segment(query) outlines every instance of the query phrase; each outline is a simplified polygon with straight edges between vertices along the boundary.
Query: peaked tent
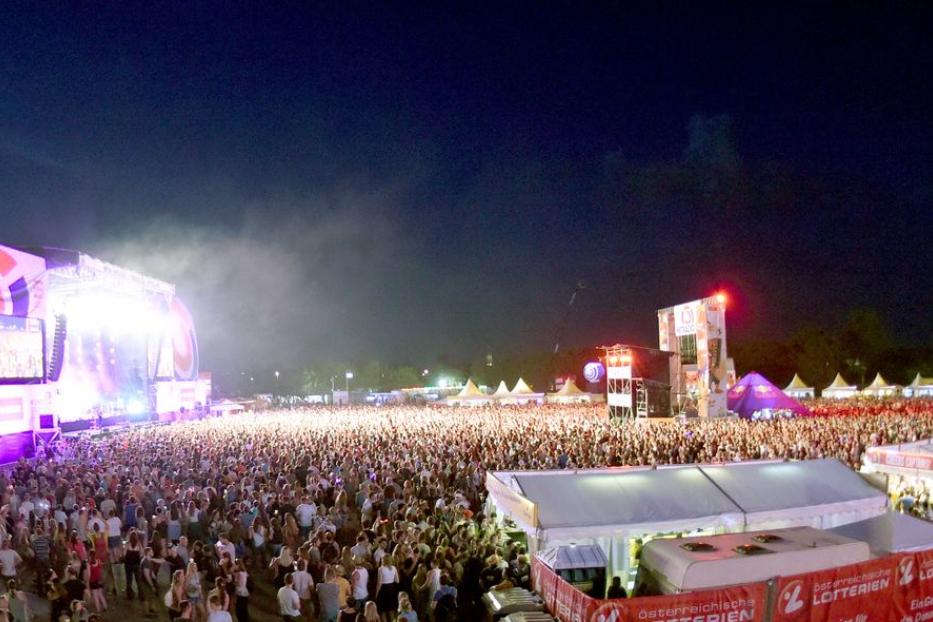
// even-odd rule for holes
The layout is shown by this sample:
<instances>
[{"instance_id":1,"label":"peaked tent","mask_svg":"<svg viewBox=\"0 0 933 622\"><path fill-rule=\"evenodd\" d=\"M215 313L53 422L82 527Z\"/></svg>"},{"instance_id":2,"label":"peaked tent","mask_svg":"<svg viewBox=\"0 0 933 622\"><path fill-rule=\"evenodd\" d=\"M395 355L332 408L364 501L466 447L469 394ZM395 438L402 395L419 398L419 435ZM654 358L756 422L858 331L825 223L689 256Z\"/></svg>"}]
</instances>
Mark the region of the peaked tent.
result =
<instances>
[{"instance_id":1,"label":"peaked tent","mask_svg":"<svg viewBox=\"0 0 933 622\"><path fill-rule=\"evenodd\" d=\"M568 379L558 392L548 394L548 401L556 403L586 403L591 402L591 397L589 393L584 392L577 387L573 380Z\"/></svg>"},{"instance_id":2,"label":"peaked tent","mask_svg":"<svg viewBox=\"0 0 933 622\"><path fill-rule=\"evenodd\" d=\"M751 419L761 418L761 413L775 411L789 411L802 416L811 415L810 411L796 400L787 395L764 377L756 372L750 372L744 376L734 385L729 390L727 396L729 410L736 413L742 418Z\"/></svg>"},{"instance_id":3,"label":"peaked tent","mask_svg":"<svg viewBox=\"0 0 933 622\"><path fill-rule=\"evenodd\" d=\"M473 382L471 378L467 382L458 394L457 397L469 397L482 396L484 395Z\"/></svg>"},{"instance_id":4,"label":"peaked tent","mask_svg":"<svg viewBox=\"0 0 933 622\"><path fill-rule=\"evenodd\" d=\"M470 378L457 395L447 398L447 405L472 406L479 406L489 403L491 400L490 396L482 393L472 380Z\"/></svg>"},{"instance_id":5,"label":"peaked tent","mask_svg":"<svg viewBox=\"0 0 933 622\"><path fill-rule=\"evenodd\" d=\"M521 405L533 403L542 404L544 401L544 393L534 392L522 378L519 378L510 394L500 400L506 404Z\"/></svg>"},{"instance_id":6,"label":"peaked tent","mask_svg":"<svg viewBox=\"0 0 933 622\"><path fill-rule=\"evenodd\" d=\"M857 394L857 387L853 385L848 384L841 375L842 374L838 372L831 385L823 389L821 393L823 398L834 399L843 399L853 397Z\"/></svg>"},{"instance_id":7,"label":"peaked tent","mask_svg":"<svg viewBox=\"0 0 933 622\"><path fill-rule=\"evenodd\" d=\"M807 386L797 373L795 373L794 377L788 385L784 388L784 392L789 396L795 399L811 399L815 397L815 391L813 386Z\"/></svg>"},{"instance_id":8,"label":"peaked tent","mask_svg":"<svg viewBox=\"0 0 933 622\"><path fill-rule=\"evenodd\" d=\"M925 378L918 372L915 378L908 386L904 387L903 393L905 397L933 397L933 378Z\"/></svg>"},{"instance_id":9,"label":"peaked tent","mask_svg":"<svg viewBox=\"0 0 933 622\"><path fill-rule=\"evenodd\" d=\"M498 399L503 398L509 395L509 391L507 386L504 380L501 380L496 390L492 395L492 397Z\"/></svg>"},{"instance_id":10,"label":"peaked tent","mask_svg":"<svg viewBox=\"0 0 933 622\"><path fill-rule=\"evenodd\" d=\"M519 378L515 386L511 392L514 395L519 395L530 394L534 392L532 390L522 378Z\"/></svg>"},{"instance_id":11,"label":"peaked tent","mask_svg":"<svg viewBox=\"0 0 933 622\"><path fill-rule=\"evenodd\" d=\"M891 396L895 395L899 392L900 388L899 386L889 384L881 375L879 371L872 382L872 383L863 389L862 393L867 396L880 397Z\"/></svg>"}]
</instances>

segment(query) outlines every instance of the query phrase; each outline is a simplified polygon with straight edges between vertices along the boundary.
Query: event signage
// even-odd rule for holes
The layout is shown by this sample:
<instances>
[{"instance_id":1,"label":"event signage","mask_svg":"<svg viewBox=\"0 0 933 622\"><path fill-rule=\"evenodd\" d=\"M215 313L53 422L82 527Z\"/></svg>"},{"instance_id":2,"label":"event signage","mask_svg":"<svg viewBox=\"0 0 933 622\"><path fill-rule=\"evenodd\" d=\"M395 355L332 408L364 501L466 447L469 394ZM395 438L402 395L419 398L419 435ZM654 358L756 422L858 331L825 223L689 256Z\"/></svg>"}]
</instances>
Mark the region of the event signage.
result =
<instances>
[{"instance_id":1,"label":"event signage","mask_svg":"<svg viewBox=\"0 0 933 622\"><path fill-rule=\"evenodd\" d=\"M700 301L694 301L674 306L674 319L675 335L679 337L689 335L696 334L700 323Z\"/></svg>"},{"instance_id":2,"label":"event signage","mask_svg":"<svg viewBox=\"0 0 933 622\"><path fill-rule=\"evenodd\" d=\"M608 600L595 599L581 592L559 576L535 556L532 565L533 588L541 595L550 611L562 622L933 622L933 549L914 553L895 554L869 561L810 573L777 578L772 585L757 583L671 595ZM769 590L772 594L769 618L765 612Z\"/></svg>"},{"instance_id":3,"label":"event signage","mask_svg":"<svg viewBox=\"0 0 933 622\"><path fill-rule=\"evenodd\" d=\"M933 456L924 454L914 453L908 453L879 448L869 448L867 452L869 460L874 463L894 467L913 469L929 470L933 469Z\"/></svg>"},{"instance_id":4,"label":"event signage","mask_svg":"<svg viewBox=\"0 0 933 622\"><path fill-rule=\"evenodd\" d=\"M593 609L588 618L590 622L764 622L767 594L767 584L755 583L717 589L671 595L600 601Z\"/></svg>"},{"instance_id":5,"label":"event signage","mask_svg":"<svg viewBox=\"0 0 933 622\"><path fill-rule=\"evenodd\" d=\"M893 600L894 610L889 619L893 622L927 622L933 619L933 551L928 550L900 556L897 567L897 597Z\"/></svg>"},{"instance_id":6,"label":"event signage","mask_svg":"<svg viewBox=\"0 0 933 622\"><path fill-rule=\"evenodd\" d=\"M533 561L533 585L537 593L541 595L549 609L561 622L764 622L768 586L764 583L748 584L719 589L664 596L603 600L592 598L562 579L536 557Z\"/></svg>"},{"instance_id":7,"label":"event signage","mask_svg":"<svg viewBox=\"0 0 933 622\"><path fill-rule=\"evenodd\" d=\"M777 582L773 618L774 622L874 622L888 619L889 612L896 592L898 557L890 556L879 559L806 574L779 578Z\"/></svg>"}]
</instances>

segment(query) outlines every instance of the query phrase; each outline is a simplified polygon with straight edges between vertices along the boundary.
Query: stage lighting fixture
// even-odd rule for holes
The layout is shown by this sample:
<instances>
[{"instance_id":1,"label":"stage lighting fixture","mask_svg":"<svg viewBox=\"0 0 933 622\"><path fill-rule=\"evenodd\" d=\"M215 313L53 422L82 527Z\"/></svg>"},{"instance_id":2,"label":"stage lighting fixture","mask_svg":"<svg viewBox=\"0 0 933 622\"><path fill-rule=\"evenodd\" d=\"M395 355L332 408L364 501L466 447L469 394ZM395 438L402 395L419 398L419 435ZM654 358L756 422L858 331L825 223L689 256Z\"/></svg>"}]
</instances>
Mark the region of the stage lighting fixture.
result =
<instances>
[{"instance_id":1,"label":"stage lighting fixture","mask_svg":"<svg viewBox=\"0 0 933 622\"><path fill-rule=\"evenodd\" d=\"M724 305L728 302L728 298L725 292L721 291L714 296L716 300L719 304Z\"/></svg>"}]
</instances>

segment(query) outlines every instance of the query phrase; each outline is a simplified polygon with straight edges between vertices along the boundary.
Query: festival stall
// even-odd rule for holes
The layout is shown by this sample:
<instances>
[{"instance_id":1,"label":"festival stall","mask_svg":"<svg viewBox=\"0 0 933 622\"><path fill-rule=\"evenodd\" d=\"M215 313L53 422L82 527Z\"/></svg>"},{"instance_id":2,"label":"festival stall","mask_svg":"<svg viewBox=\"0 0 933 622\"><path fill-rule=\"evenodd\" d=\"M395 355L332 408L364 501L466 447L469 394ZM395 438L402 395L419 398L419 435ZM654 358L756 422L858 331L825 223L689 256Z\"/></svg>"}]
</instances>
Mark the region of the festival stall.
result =
<instances>
[{"instance_id":1,"label":"festival stall","mask_svg":"<svg viewBox=\"0 0 933 622\"><path fill-rule=\"evenodd\" d=\"M795 399L813 399L815 396L815 388L806 384L796 372L794 376L788 385L784 389L784 393Z\"/></svg>"},{"instance_id":2,"label":"festival stall","mask_svg":"<svg viewBox=\"0 0 933 622\"><path fill-rule=\"evenodd\" d=\"M607 555L610 573L626 576L633 565L631 546L635 539L670 533L712 532L743 529L742 511L696 467L665 469L612 469L573 471L496 472L487 474L488 503L494 506L498 517L509 517L527 534L530 552L535 552L545 547L566 544L598 544Z\"/></svg>"},{"instance_id":3,"label":"festival stall","mask_svg":"<svg viewBox=\"0 0 933 622\"><path fill-rule=\"evenodd\" d=\"M543 392L534 392L531 388L522 378L519 378L511 392L506 396L500 400L504 404L520 405L535 404L543 404L545 395Z\"/></svg>"},{"instance_id":4,"label":"festival stall","mask_svg":"<svg viewBox=\"0 0 933 622\"><path fill-rule=\"evenodd\" d=\"M895 396L900 392L901 387L888 383L878 371L872 382L862 390L862 394L869 397L890 397Z\"/></svg>"},{"instance_id":5,"label":"festival stall","mask_svg":"<svg viewBox=\"0 0 933 622\"><path fill-rule=\"evenodd\" d=\"M846 382L841 373L837 373L832 383L821 391L821 397L828 399L845 399L855 397L858 393L857 387Z\"/></svg>"},{"instance_id":6,"label":"festival stall","mask_svg":"<svg viewBox=\"0 0 933 622\"><path fill-rule=\"evenodd\" d=\"M592 395L579 389L572 379L568 379L557 392L548 394L547 399L548 403L563 404L586 403L592 403Z\"/></svg>"},{"instance_id":7,"label":"festival stall","mask_svg":"<svg viewBox=\"0 0 933 622\"><path fill-rule=\"evenodd\" d=\"M727 396L729 410L742 418L756 420L784 416L807 416L811 414L809 410L797 401L787 395L763 376L755 372L750 372L744 376L734 385L729 390Z\"/></svg>"},{"instance_id":8,"label":"festival stall","mask_svg":"<svg viewBox=\"0 0 933 622\"><path fill-rule=\"evenodd\" d=\"M863 470L868 473L878 473L888 476L888 491L895 491L902 483L911 486L921 485L933 489L933 442L929 439L912 443L871 447L866 450L863 462Z\"/></svg>"},{"instance_id":9,"label":"festival stall","mask_svg":"<svg viewBox=\"0 0 933 622\"><path fill-rule=\"evenodd\" d=\"M490 396L482 392L470 378L457 395L446 398L446 401L449 406L460 406L473 407L487 405L492 401Z\"/></svg>"},{"instance_id":10,"label":"festival stall","mask_svg":"<svg viewBox=\"0 0 933 622\"><path fill-rule=\"evenodd\" d=\"M923 378L920 373L918 373L911 383L903 389L903 395L908 398L925 397L933 397L933 378Z\"/></svg>"},{"instance_id":11,"label":"festival stall","mask_svg":"<svg viewBox=\"0 0 933 622\"><path fill-rule=\"evenodd\" d=\"M791 463L757 462L719 466L677 466L654 469L614 469L487 473L488 502L500 518L510 518L527 536L530 551L561 544L599 544L607 554L610 573L629 577L634 563L633 541L668 534L712 533L802 525L825 528L869 518L884 513L888 497L863 481L861 477L833 459Z\"/></svg>"},{"instance_id":12,"label":"festival stall","mask_svg":"<svg viewBox=\"0 0 933 622\"><path fill-rule=\"evenodd\" d=\"M510 393L506 384L504 380L500 380L500 382L496 390L491 396L492 399L498 401L508 397Z\"/></svg>"}]
</instances>

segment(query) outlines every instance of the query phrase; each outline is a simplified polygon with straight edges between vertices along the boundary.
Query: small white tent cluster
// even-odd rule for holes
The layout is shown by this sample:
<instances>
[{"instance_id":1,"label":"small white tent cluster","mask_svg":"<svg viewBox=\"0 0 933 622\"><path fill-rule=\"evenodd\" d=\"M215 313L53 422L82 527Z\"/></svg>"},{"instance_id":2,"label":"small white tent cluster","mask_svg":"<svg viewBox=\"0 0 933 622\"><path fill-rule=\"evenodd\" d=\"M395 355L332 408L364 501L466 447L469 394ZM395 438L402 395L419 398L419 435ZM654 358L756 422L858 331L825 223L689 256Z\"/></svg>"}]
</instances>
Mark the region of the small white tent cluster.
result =
<instances>
[{"instance_id":1,"label":"small white tent cluster","mask_svg":"<svg viewBox=\"0 0 933 622\"><path fill-rule=\"evenodd\" d=\"M453 406L482 406L495 403L513 405L544 404L544 393L536 392L520 377L510 392L503 380L493 394L483 393L470 378L457 395L447 398L447 404Z\"/></svg>"},{"instance_id":2,"label":"small white tent cluster","mask_svg":"<svg viewBox=\"0 0 933 622\"><path fill-rule=\"evenodd\" d=\"M845 399L855 397L858 393L857 387L846 382L840 373L837 374L830 386L823 389L821 394L824 399Z\"/></svg>"},{"instance_id":3,"label":"small white tent cluster","mask_svg":"<svg viewBox=\"0 0 933 622\"><path fill-rule=\"evenodd\" d=\"M813 399L815 396L815 388L807 385L796 372L794 376L788 385L784 389L784 393L790 397L796 399Z\"/></svg>"}]
</instances>

